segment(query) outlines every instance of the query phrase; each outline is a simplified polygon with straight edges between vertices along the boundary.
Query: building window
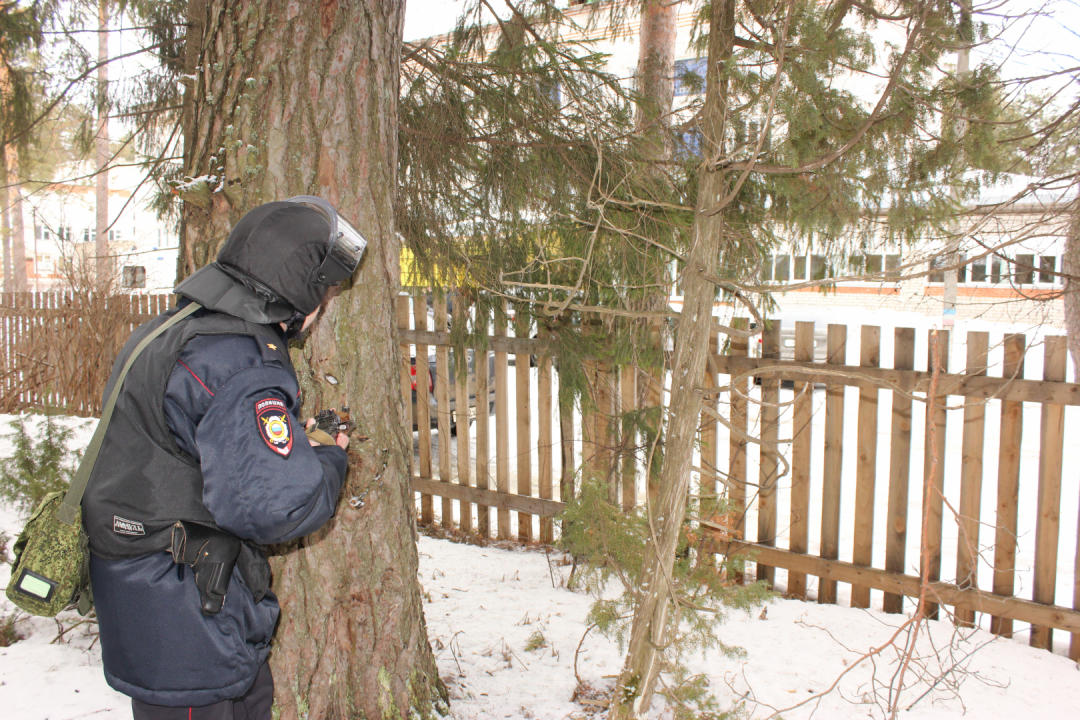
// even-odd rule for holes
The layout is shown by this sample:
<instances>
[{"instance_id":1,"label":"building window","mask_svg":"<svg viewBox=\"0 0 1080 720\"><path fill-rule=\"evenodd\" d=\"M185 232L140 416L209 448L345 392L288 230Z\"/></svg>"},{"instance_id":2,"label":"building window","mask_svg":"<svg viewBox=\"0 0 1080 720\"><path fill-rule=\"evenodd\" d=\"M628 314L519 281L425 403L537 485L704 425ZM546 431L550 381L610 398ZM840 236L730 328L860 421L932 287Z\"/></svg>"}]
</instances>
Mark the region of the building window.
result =
<instances>
[{"instance_id":1,"label":"building window","mask_svg":"<svg viewBox=\"0 0 1080 720\"><path fill-rule=\"evenodd\" d=\"M146 288L146 272L144 266L125 266L122 272L122 283L124 288Z\"/></svg>"},{"instance_id":2,"label":"building window","mask_svg":"<svg viewBox=\"0 0 1080 720\"><path fill-rule=\"evenodd\" d=\"M707 62L705 58L694 58L690 59L678 60L674 62L674 96L686 96L692 94L699 94L704 91Z\"/></svg>"},{"instance_id":3,"label":"building window","mask_svg":"<svg viewBox=\"0 0 1080 720\"><path fill-rule=\"evenodd\" d=\"M774 267L774 279L778 282L788 282L790 278L791 255L777 255Z\"/></svg>"},{"instance_id":4,"label":"building window","mask_svg":"<svg viewBox=\"0 0 1080 720\"><path fill-rule=\"evenodd\" d=\"M1033 284L1034 280L1034 254L1018 254L1015 261L1016 271L1014 276L1016 284Z\"/></svg>"},{"instance_id":5,"label":"building window","mask_svg":"<svg viewBox=\"0 0 1080 720\"><path fill-rule=\"evenodd\" d=\"M1041 256L1040 261L1038 278L1040 283L1054 284L1058 282L1058 277L1055 272L1056 268L1056 256Z\"/></svg>"},{"instance_id":6,"label":"building window","mask_svg":"<svg viewBox=\"0 0 1080 720\"><path fill-rule=\"evenodd\" d=\"M44 226L35 224L35 239L39 241L49 241L51 237L50 229Z\"/></svg>"},{"instance_id":7,"label":"building window","mask_svg":"<svg viewBox=\"0 0 1080 720\"><path fill-rule=\"evenodd\" d=\"M803 255L799 255L794 257L794 269L793 280L803 281L806 280L806 257Z\"/></svg>"}]
</instances>

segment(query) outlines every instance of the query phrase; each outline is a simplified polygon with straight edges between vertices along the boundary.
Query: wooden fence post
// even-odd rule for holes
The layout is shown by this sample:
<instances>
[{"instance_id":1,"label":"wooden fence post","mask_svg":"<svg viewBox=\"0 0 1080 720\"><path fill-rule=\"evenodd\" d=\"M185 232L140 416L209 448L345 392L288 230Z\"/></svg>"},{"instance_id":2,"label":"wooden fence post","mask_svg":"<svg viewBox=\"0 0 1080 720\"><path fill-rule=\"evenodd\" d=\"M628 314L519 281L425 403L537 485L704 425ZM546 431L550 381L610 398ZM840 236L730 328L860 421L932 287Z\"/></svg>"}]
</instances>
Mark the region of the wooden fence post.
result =
<instances>
[{"instance_id":1,"label":"wooden fence post","mask_svg":"<svg viewBox=\"0 0 1080 720\"><path fill-rule=\"evenodd\" d=\"M926 414L926 440L925 444L923 498L927 501L922 510L924 516L929 515L926 521L926 533L921 539L920 563L930 583L940 580L944 495L943 497L947 411L947 396L930 397L928 392ZM929 334L928 351L928 369L932 371L937 355L941 374L948 371L950 333L946 330L931 330ZM938 603L926 602L925 615L930 619L938 619ZM936 448L936 467L932 446Z\"/></svg>"},{"instance_id":2,"label":"wooden fence post","mask_svg":"<svg viewBox=\"0 0 1080 720\"><path fill-rule=\"evenodd\" d=\"M912 431L912 399L902 392L892 391L889 492L886 531L886 549L885 570L899 574L905 574ZM896 328L894 332L894 370L914 370L915 332L914 328ZM903 609L903 595L885 592L883 599L883 610L888 613L901 613Z\"/></svg>"},{"instance_id":3,"label":"wooden fence post","mask_svg":"<svg viewBox=\"0 0 1080 720\"><path fill-rule=\"evenodd\" d=\"M458 484L472 487L471 474L470 443L468 358L471 351L473 355L474 376L477 362L481 353L477 350L462 348L460 355L455 355L452 372L455 382L455 417L457 460L457 474ZM459 503L459 526L463 532L468 533L473 530L473 503L461 499ZM459 293L455 298L451 322L463 325L467 322L469 311L463 298ZM474 386L474 404L473 413L478 423L482 413L486 418L487 408L487 398L478 394Z\"/></svg>"},{"instance_id":4,"label":"wooden fence post","mask_svg":"<svg viewBox=\"0 0 1080 720\"><path fill-rule=\"evenodd\" d=\"M445 345L436 345L436 376L434 383L436 400L439 449L439 481L445 483L452 483L451 438L450 386L452 381L449 369L449 347ZM433 296L433 309L434 331L446 333L448 317L446 296ZM442 527L447 528L453 527L453 500L445 495L441 500Z\"/></svg>"},{"instance_id":5,"label":"wooden fence post","mask_svg":"<svg viewBox=\"0 0 1080 720\"><path fill-rule=\"evenodd\" d=\"M1064 406L1043 404L1041 414L1038 501L1034 574L1032 599L1039 603L1054 604L1056 587L1060 516L1060 503L1064 438ZM1061 336L1045 337L1045 348L1043 380L1064 383L1066 375L1067 351L1066 338ZM1031 647L1052 649L1052 628L1032 625L1030 640Z\"/></svg>"},{"instance_id":6,"label":"wooden fence post","mask_svg":"<svg viewBox=\"0 0 1080 720\"><path fill-rule=\"evenodd\" d=\"M875 387L871 388L864 387L859 389L859 402L857 434L856 484L853 564L871 566L872 560L877 453L878 406L879 390ZM880 367L880 326L862 326L860 367ZM870 587L853 586L851 590L851 606L855 608L870 608Z\"/></svg>"},{"instance_id":7,"label":"wooden fence post","mask_svg":"<svg viewBox=\"0 0 1080 720\"><path fill-rule=\"evenodd\" d=\"M968 400L964 407L960 505L958 509L959 517L956 582L961 589L978 588L977 577L983 469L985 402ZM989 334L985 332L968 332L967 337L967 364L966 373L970 375L986 375L989 346ZM958 625L965 627L974 627L975 614L971 609L955 608L955 619Z\"/></svg>"},{"instance_id":8,"label":"wooden fence post","mask_svg":"<svg viewBox=\"0 0 1080 720\"><path fill-rule=\"evenodd\" d=\"M401 356L400 378L401 390L404 408L404 417L406 437L408 438L408 462L410 482L412 477L416 475L416 460L412 451L412 427L414 421L412 403L412 382L409 343L403 342L398 345ZM401 332L409 329L409 305L410 299L408 295L398 295L396 303L396 314L399 337Z\"/></svg>"},{"instance_id":9,"label":"wooden fence post","mask_svg":"<svg viewBox=\"0 0 1080 720\"><path fill-rule=\"evenodd\" d=\"M490 396L488 350L476 350L475 357L476 392L477 401L476 430L476 487L486 490L491 489L489 444L490 420L489 398ZM488 505L477 504L477 533L486 540L491 535L491 519ZM478 304L476 311L476 323L485 335L488 331L489 316L487 310Z\"/></svg>"},{"instance_id":10,"label":"wooden fence post","mask_svg":"<svg viewBox=\"0 0 1080 720\"><path fill-rule=\"evenodd\" d=\"M699 474L699 491L702 496L718 496L719 484L716 479L718 472L718 424L715 418L703 410L700 414L699 429L699 446L700 466L704 472ZM702 402L713 411L718 411L718 395L716 391L718 384L718 378L712 358L719 353L719 335L717 330L709 329L709 354L704 372L703 385L706 394Z\"/></svg>"},{"instance_id":11,"label":"wooden fence post","mask_svg":"<svg viewBox=\"0 0 1080 720\"><path fill-rule=\"evenodd\" d=\"M636 430L632 427L627 431L619 432L622 438L621 499L622 509L626 512L632 511L637 504L636 485L637 464L636 459ZM637 408L637 369L630 365L624 365L620 371L619 383L620 405L620 417L625 418L626 414L634 412Z\"/></svg>"},{"instance_id":12,"label":"wooden fence post","mask_svg":"<svg viewBox=\"0 0 1080 720\"><path fill-rule=\"evenodd\" d=\"M496 490L501 493L509 493L509 460L508 361L506 352L495 351L496 417ZM510 510L500 507L497 512L497 538L505 540L511 537ZM494 337L507 337L505 301L500 301L500 306L495 312Z\"/></svg>"},{"instance_id":13,"label":"wooden fence post","mask_svg":"<svg viewBox=\"0 0 1080 720\"><path fill-rule=\"evenodd\" d=\"M813 383L795 382L794 387L792 467L790 514L789 549L793 552L805 554L808 549L809 528L810 476L812 456ZM794 360L804 362L814 362L814 322L796 322ZM789 596L804 600L806 593L806 576L801 573L789 571L788 575L787 592Z\"/></svg>"},{"instance_id":14,"label":"wooden fence post","mask_svg":"<svg viewBox=\"0 0 1080 720\"><path fill-rule=\"evenodd\" d=\"M845 386L839 382L827 382L824 449L822 514L820 555L823 559L836 560L839 555L839 535L841 500L842 460ZM846 364L847 325L830 324L828 328L827 351L827 364L842 365ZM837 580L822 578L819 584L818 603L836 604L837 599Z\"/></svg>"},{"instance_id":15,"label":"wooden fence post","mask_svg":"<svg viewBox=\"0 0 1080 720\"><path fill-rule=\"evenodd\" d=\"M553 499L553 439L552 358L548 352L537 356L538 364L538 437L537 445L538 461L538 486L540 498ZM539 523L539 542L549 544L554 541L553 526L550 518L541 517ZM539 333L545 340L551 334L545 330Z\"/></svg>"},{"instance_id":16,"label":"wooden fence post","mask_svg":"<svg viewBox=\"0 0 1080 720\"><path fill-rule=\"evenodd\" d=\"M732 484L728 487L727 495L731 510L739 514L739 534L741 538L746 535L746 486L748 478L747 465L747 441L739 435L745 436L748 432L747 401L746 395L749 391L749 377L738 381L732 375L729 379L731 383L729 418L732 428L729 432L729 447L728 476ZM732 335L730 339L730 355L734 357L748 357L749 338ZM748 331L748 318L733 318L732 325L734 330Z\"/></svg>"},{"instance_id":17,"label":"wooden fence post","mask_svg":"<svg viewBox=\"0 0 1080 720\"><path fill-rule=\"evenodd\" d=\"M770 547L775 547L777 529L778 443L779 412L778 408L780 380L773 374L761 375L761 408L760 412L761 440L759 459L758 525L757 542ZM773 320L762 336L762 358L780 359L780 320ZM757 579L766 581L771 589L775 580L775 568L758 563L757 568Z\"/></svg>"},{"instance_id":18,"label":"wooden fence post","mask_svg":"<svg viewBox=\"0 0 1080 720\"><path fill-rule=\"evenodd\" d=\"M532 496L532 456L530 385L531 373L529 353L515 353L516 414L517 482L517 494L524 496ZM518 539L524 542L529 542L533 539L532 524L532 515L524 512L518 512ZM529 322L519 313L514 324L515 337L525 338L529 336Z\"/></svg>"},{"instance_id":19,"label":"wooden fence post","mask_svg":"<svg viewBox=\"0 0 1080 720\"><path fill-rule=\"evenodd\" d=\"M996 524L995 531L993 594L1010 597L1014 594L1018 519L1019 484L1021 457L1021 443L1023 427L1023 401L1003 400L1001 406L1001 421L999 437L999 447ZM1004 337L1004 352L1003 377L1007 379L1023 379L1026 337L1020 333ZM991 632L1006 637L1012 637L1013 619L994 616L991 620Z\"/></svg>"},{"instance_id":20,"label":"wooden fence post","mask_svg":"<svg viewBox=\"0 0 1080 720\"><path fill-rule=\"evenodd\" d=\"M561 464L560 471L560 500L565 503L573 499L575 495L574 488L574 480L576 464L575 460L574 433L574 403L570 388L564 382L560 374L558 392Z\"/></svg>"},{"instance_id":21,"label":"wooden fence post","mask_svg":"<svg viewBox=\"0 0 1080 720\"><path fill-rule=\"evenodd\" d=\"M416 383L416 418L418 435L419 477L432 480L430 418L428 345L417 343L415 347L414 375ZM426 293L421 290L416 290L413 297L413 321L415 329L428 331ZM432 495L421 494L421 523L428 525L434 523Z\"/></svg>"}]
</instances>

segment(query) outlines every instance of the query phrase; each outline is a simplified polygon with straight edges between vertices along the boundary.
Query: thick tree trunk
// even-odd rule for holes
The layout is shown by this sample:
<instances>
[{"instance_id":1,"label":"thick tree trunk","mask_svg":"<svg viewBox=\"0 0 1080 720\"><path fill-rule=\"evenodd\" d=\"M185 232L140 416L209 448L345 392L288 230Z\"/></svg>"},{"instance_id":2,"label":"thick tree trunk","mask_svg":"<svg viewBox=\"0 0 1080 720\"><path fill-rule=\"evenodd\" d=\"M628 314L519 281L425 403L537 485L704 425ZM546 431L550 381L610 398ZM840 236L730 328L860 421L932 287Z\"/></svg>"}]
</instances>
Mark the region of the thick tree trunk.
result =
<instances>
[{"instance_id":1,"label":"thick tree trunk","mask_svg":"<svg viewBox=\"0 0 1080 720\"><path fill-rule=\"evenodd\" d=\"M109 183L107 166L109 157L108 112L106 101L108 78L108 0L98 0L99 20L98 43L98 111L97 132L95 140L96 150L96 243L95 247L96 261L96 279L99 290L103 291L114 282L112 254L108 242L108 189Z\"/></svg>"},{"instance_id":2,"label":"thick tree trunk","mask_svg":"<svg viewBox=\"0 0 1080 720\"><path fill-rule=\"evenodd\" d=\"M640 100L635 112L635 128L640 136L647 141L651 156L655 159L665 159L669 156L671 143L670 132L674 85L673 78L678 4L665 0L642 0L639 28L639 55L636 73L637 90Z\"/></svg>"},{"instance_id":3,"label":"thick tree trunk","mask_svg":"<svg viewBox=\"0 0 1080 720\"><path fill-rule=\"evenodd\" d=\"M10 216L14 285L15 290L19 292L27 292L29 288L27 272L25 231L23 213L23 204L20 181L18 177L18 150L13 146L8 146L6 150L7 158L6 176L8 180L8 202L10 202Z\"/></svg>"},{"instance_id":4,"label":"thick tree trunk","mask_svg":"<svg viewBox=\"0 0 1080 720\"><path fill-rule=\"evenodd\" d=\"M720 204L728 188L723 172L709 170L705 165L700 183L692 237L683 278L684 304L677 330L672 365L672 385L666 431L666 451L656 500L652 513L654 534L646 546L645 570L641 582L641 598L635 611L627 657L612 699L611 720L642 717L648 713L661 663L661 652L670 643L671 611L676 611L670 581L680 530L685 518L692 457L702 400L701 383L709 347L715 286L702 275L715 272L727 232ZM732 55L734 35L734 0L712 0L706 95L702 118L703 144L708 159L718 157L725 133L727 86L723 64Z\"/></svg>"},{"instance_id":5,"label":"thick tree trunk","mask_svg":"<svg viewBox=\"0 0 1080 720\"><path fill-rule=\"evenodd\" d=\"M662 0L641 0L639 24L639 55L636 73L637 106L635 110L635 130L641 142L647 176L662 188L667 182L662 163L670 158L672 149L671 120L673 101L673 75L678 4ZM654 268L657 290L642 300L638 310L645 312L660 311L668 306L670 281L669 256L655 248L650 250L655 256ZM664 443L660 428L661 423L658 414L655 424L646 431L646 441L653 444L653 461L647 469L647 495L652 509L660 482L658 470L662 465ZM661 407L664 372L662 367L644 369L651 380L644 384L645 396L640 399L650 407ZM647 320L640 324L640 335L661 346L666 342ZM624 458L624 463L633 463L633 458ZM636 444L631 441L623 445L631 447Z\"/></svg>"},{"instance_id":6,"label":"thick tree trunk","mask_svg":"<svg viewBox=\"0 0 1080 720\"><path fill-rule=\"evenodd\" d=\"M11 227L10 196L9 188L6 183L0 183L0 234L3 238L4 282L4 292L11 292L17 290L14 282L12 270L12 252L13 248ZM0 152L0 177L7 177L7 148L3 147Z\"/></svg>"},{"instance_id":7,"label":"thick tree trunk","mask_svg":"<svg viewBox=\"0 0 1080 720\"><path fill-rule=\"evenodd\" d=\"M274 561L274 588L283 607L272 656L281 719L427 717L447 702L427 639L422 610L408 454L411 450L398 383L401 358L394 324L399 246L392 215L396 160L397 102L403 2L369 0L313 3L206 0L198 76L186 147L187 175L212 179L186 188L181 275L212 260L233 224L254 205L303 193L322 195L367 236L370 247L353 285L332 301L302 350L293 352L309 411L349 403L359 424L351 448L351 472L335 518L322 530L291 547Z\"/></svg>"},{"instance_id":8,"label":"thick tree trunk","mask_svg":"<svg viewBox=\"0 0 1080 720\"><path fill-rule=\"evenodd\" d=\"M1078 377L1073 381L1080 381L1080 196L1072 204L1072 215L1063 256L1062 271L1065 276L1063 298L1068 345ZM1076 185L1079 193L1080 185Z\"/></svg>"}]
</instances>

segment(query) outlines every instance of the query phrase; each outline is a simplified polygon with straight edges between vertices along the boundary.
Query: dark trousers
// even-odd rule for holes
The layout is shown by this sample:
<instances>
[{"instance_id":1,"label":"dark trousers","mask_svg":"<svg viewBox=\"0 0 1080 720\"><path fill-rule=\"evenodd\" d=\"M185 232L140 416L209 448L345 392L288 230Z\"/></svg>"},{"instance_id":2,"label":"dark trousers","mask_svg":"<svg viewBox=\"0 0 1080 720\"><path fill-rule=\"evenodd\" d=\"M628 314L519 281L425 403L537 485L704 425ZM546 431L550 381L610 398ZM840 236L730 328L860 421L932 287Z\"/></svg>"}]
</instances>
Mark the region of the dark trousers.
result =
<instances>
[{"instance_id":1,"label":"dark trousers","mask_svg":"<svg viewBox=\"0 0 1080 720\"><path fill-rule=\"evenodd\" d=\"M274 686L268 660L260 668L252 687L241 697L216 703L212 705L196 707L167 707L148 704L132 699L133 720L271 720Z\"/></svg>"}]
</instances>

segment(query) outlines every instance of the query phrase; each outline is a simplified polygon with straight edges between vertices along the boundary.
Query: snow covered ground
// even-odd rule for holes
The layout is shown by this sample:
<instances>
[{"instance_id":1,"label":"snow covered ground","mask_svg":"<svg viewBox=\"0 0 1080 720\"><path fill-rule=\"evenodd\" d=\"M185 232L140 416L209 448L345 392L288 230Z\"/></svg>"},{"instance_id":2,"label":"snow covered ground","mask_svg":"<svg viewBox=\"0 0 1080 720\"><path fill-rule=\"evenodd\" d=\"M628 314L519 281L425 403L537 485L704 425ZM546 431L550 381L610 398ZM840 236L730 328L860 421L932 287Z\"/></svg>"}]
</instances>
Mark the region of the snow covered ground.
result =
<instances>
[{"instance_id":1,"label":"snow covered ground","mask_svg":"<svg viewBox=\"0 0 1080 720\"><path fill-rule=\"evenodd\" d=\"M622 661L619 647L595 633L585 634L590 598L565 589L568 568L539 552L460 545L424 537L420 541L420 578L429 599L425 607L430 639L452 696L452 718L586 718L596 707L570 702L579 679L596 688L610 687ZM766 616L734 614L723 628L721 641L746 649L746 657L734 661L715 654L690 659L691 667L709 677L712 688L725 706L741 707L750 718L768 718L779 710L785 718L881 718L898 665L897 651L889 648L860 663L860 658L887 643L907 617L785 600L769 605ZM930 622L916 654L926 660L909 667L899 705L910 720L968 717L990 720L1080 718L1080 668L1063 656L1069 635L1055 632L1057 655L1027 647L1025 634L1006 641L979 629L960 632L947 622ZM55 720L130 718L129 701L106 686L101 671L100 652L88 626L75 627L60 638L56 621L22 617L15 628L27 638L0 651L0 719ZM1068 544L1076 537L1080 482L1080 411L1066 411L1065 483L1063 488L1058 603L1070 605L1074 554ZM1031 404L1025 411L1018 589L1028 592L1037 474L1039 408ZM982 522L993 524L998 411L988 413ZM946 451L946 494L953 498L958 488L961 420L951 413ZM854 463L857 391L847 390L844 463ZM913 424L912 488L921 487L922 412L916 407ZM845 485L841 559L850 559L854 492ZM889 456L879 451L878 532L883 529ZM12 537L22 525L14 510L0 505L0 529ZM883 447L889 441L889 394L882 393L878 430ZM945 574L955 565L955 524L946 523ZM823 433L824 392L815 391L815 453ZM820 506L820 458L815 455L811 514ZM890 366L892 331L882 328L882 366ZM1041 376L1041 348L1028 357L1027 378ZM545 646L531 652L524 649L535 631L543 635ZM988 326L995 346L1004 332L1025 330ZM921 495L913 491L909 517L918 518ZM94 423L84 423L76 442L87 443ZM920 328L917 363L925 357L925 331ZM857 335L849 335L849 359L857 358ZM879 565L885 542L875 537L875 564ZM12 605L0 598L0 619L13 613ZM781 487L779 518L787 517L786 495ZM9 568L0 565L0 586L6 586ZM954 342L953 358L964 358L964 346ZM756 477L756 453L750 453L750 478ZM0 435L6 432L10 416L0 416ZM779 435L790 437L790 414ZM61 621L68 628L79 620L74 614ZM721 465L726 464L726 442L721 442ZM1000 362L1001 348L992 351L991 362ZM816 528L812 527L811 552L816 552ZM988 580L988 567L982 565L979 581ZM782 526L778 546L787 546ZM10 452L0 439L0 456ZM984 544L993 532L984 527Z\"/></svg>"},{"instance_id":2,"label":"snow covered ground","mask_svg":"<svg viewBox=\"0 0 1080 720\"><path fill-rule=\"evenodd\" d=\"M594 632L585 636L589 598L564 588L569 568L541 552L478 547L421 537L419 578L428 597L425 608L430 640L452 697L452 719L560 719L589 717L597 708L570 702L577 684L574 665L583 682L598 688L610 687L622 659L617 646ZM784 718L848 719L882 717L888 685L897 668L897 653L889 649L871 661L857 662L862 655L885 644L904 617L786 600L767 606L767 617L734 613L722 631L723 642L745 648L747 657L734 661L715 654L689 660L694 670L708 674L712 687L725 705L741 706L750 718L766 718L781 710ZM918 652L933 659L924 673L914 666L907 673L910 684L901 697L902 717L914 720L967 717L992 720L1076 718L1080 700L1077 665L1068 659L993 636L980 629L961 636L946 622L932 622ZM57 624L51 620L24 617L15 625L27 638L0 651L0 717L22 720L118 720L131 717L127 699L107 687L101 672L100 651L84 625L56 642ZM524 647L537 630L544 636L544 646L529 653ZM9 533L16 521L13 513L4 510L0 523ZM0 585L6 585L8 568L0 569ZM7 616L13 608L4 601L0 613ZM67 626L77 620L74 615L63 619Z\"/></svg>"}]
</instances>

